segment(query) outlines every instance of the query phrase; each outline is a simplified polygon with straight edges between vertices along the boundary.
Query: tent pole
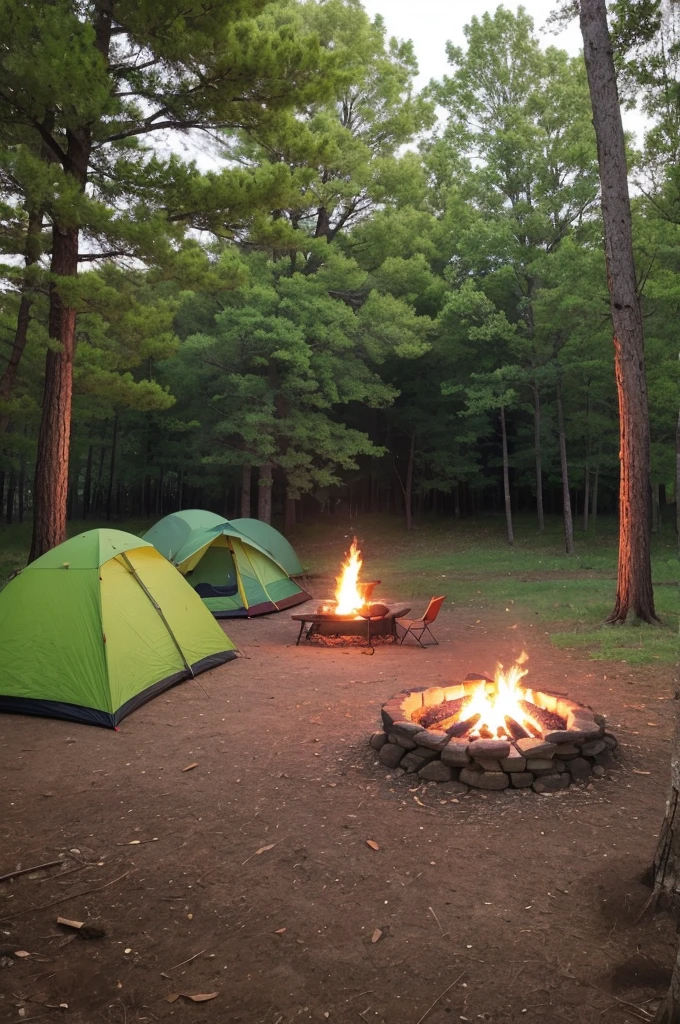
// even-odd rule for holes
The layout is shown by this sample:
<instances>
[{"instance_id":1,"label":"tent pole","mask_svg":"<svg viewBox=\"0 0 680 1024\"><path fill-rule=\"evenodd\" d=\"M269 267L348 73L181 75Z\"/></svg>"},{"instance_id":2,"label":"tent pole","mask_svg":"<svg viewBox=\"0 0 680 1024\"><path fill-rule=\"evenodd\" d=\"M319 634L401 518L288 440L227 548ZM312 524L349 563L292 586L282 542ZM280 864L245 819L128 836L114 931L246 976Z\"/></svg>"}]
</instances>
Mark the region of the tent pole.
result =
<instances>
[{"instance_id":1,"label":"tent pole","mask_svg":"<svg viewBox=\"0 0 680 1024\"><path fill-rule=\"evenodd\" d=\"M179 653L183 663L193 680L195 677L193 671L186 658L160 606L157 602L140 577L137 571L127 556L123 551L120 556L131 574L151 602L161 619L172 639Z\"/></svg>"}]
</instances>

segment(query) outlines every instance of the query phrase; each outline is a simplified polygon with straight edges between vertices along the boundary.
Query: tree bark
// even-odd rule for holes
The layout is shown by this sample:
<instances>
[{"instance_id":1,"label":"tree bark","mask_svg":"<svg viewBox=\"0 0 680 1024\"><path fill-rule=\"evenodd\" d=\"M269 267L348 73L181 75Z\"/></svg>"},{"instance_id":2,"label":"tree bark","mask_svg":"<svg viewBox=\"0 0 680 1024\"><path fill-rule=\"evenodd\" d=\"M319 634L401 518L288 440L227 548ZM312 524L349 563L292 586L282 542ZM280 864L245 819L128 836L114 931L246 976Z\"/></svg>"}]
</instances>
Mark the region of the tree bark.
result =
<instances>
[{"instance_id":1,"label":"tree bark","mask_svg":"<svg viewBox=\"0 0 680 1024\"><path fill-rule=\"evenodd\" d=\"M665 998L658 1010L654 1018L654 1024L680 1024L680 947L679 947L669 988Z\"/></svg>"},{"instance_id":2,"label":"tree bark","mask_svg":"<svg viewBox=\"0 0 680 1024\"><path fill-rule=\"evenodd\" d=\"M25 494L25 460L22 456L20 464L20 469L18 483L18 522L22 523L24 520Z\"/></svg>"},{"instance_id":3,"label":"tree bark","mask_svg":"<svg viewBox=\"0 0 680 1024\"><path fill-rule=\"evenodd\" d=\"M671 753L670 785L665 812L653 861L652 872L654 891L656 895L666 894L672 897L680 896L680 691L676 680L674 731Z\"/></svg>"},{"instance_id":4,"label":"tree bark","mask_svg":"<svg viewBox=\"0 0 680 1024\"><path fill-rule=\"evenodd\" d=\"M509 479L509 466L505 410L501 404L500 411L502 438L503 470L503 481L505 510L508 542L511 547L514 543L514 539L510 490Z\"/></svg>"},{"instance_id":5,"label":"tree bark","mask_svg":"<svg viewBox=\"0 0 680 1024\"><path fill-rule=\"evenodd\" d=\"M296 525L297 509L297 497L289 489L286 494L285 507L284 533L287 535L294 531Z\"/></svg>"},{"instance_id":6,"label":"tree bark","mask_svg":"<svg viewBox=\"0 0 680 1024\"><path fill-rule=\"evenodd\" d=\"M251 501L252 464L247 463L242 466L241 495L241 511L240 513L242 518L250 518L252 514Z\"/></svg>"},{"instance_id":7,"label":"tree bark","mask_svg":"<svg viewBox=\"0 0 680 1024\"><path fill-rule=\"evenodd\" d=\"M110 521L112 513L112 501L117 449L118 425L118 415L114 416L110 457L109 474L106 507L106 520Z\"/></svg>"},{"instance_id":8,"label":"tree bark","mask_svg":"<svg viewBox=\"0 0 680 1024\"><path fill-rule=\"evenodd\" d=\"M585 460L584 483L583 522L583 531L587 533L589 525L590 474L591 438L590 391L587 392L586 413L586 451Z\"/></svg>"},{"instance_id":9,"label":"tree bark","mask_svg":"<svg viewBox=\"0 0 680 1024\"><path fill-rule=\"evenodd\" d=\"M657 533L660 528L660 486L658 482L652 485L652 533Z\"/></svg>"},{"instance_id":10,"label":"tree bark","mask_svg":"<svg viewBox=\"0 0 680 1024\"><path fill-rule=\"evenodd\" d=\"M65 540L68 496L68 465L69 457L76 314L76 310L62 301L57 278L76 277L78 262L78 228L60 229L56 224L53 229L53 242L48 333L56 347L47 349L41 419L38 437L34 485L34 507L32 540L29 558L29 563Z\"/></svg>"},{"instance_id":11,"label":"tree bark","mask_svg":"<svg viewBox=\"0 0 680 1024\"><path fill-rule=\"evenodd\" d=\"M104 465L107 450L105 446L101 446L99 456L99 460L97 478L96 484L94 490L94 496L91 500L91 510L93 506L95 511L99 511L101 507L103 482Z\"/></svg>"},{"instance_id":12,"label":"tree bark","mask_svg":"<svg viewBox=\"0 0 680 1024\"><path fill-rule=\"evenodd\" d=\"M264 463L259 467L258 496L258 519L266 523L271 524L272 486L272 463Z\"/></svg>"},{"instance_id":13,"label":"tree bark","mask_svg":"<svg viewBox=\"0 0 680 1024\"><path fill-rule=\"evenodd\" d=\"M620 534L617 591L615 606L607 621L623 623L635 619L651 622L657 621L652 584L650 540L650 441L642 316L637 289L632 242L632 226L624 138L611 39L609 33L605 0L580 0L580 21L597 144L602 195L601 199L608 283L614 332L615 367L620 417Z\"/></svg>"},{"instance_id":14,"label":"tree bark","mask_svg":"<svg viewBox=\"0 0 680 1024\"><path fill-rule=\"evenodd\" d=\"M6 403L11 399L16 381L19 367L27 342L33 296L26 283L23 284L15 331L8 363L0 377L0 403ZM25 249L25 267L29 268L37 263L40 257L40 239L43 218L42 209L29 211ZM7 431L10 419L8 415L0 413L0 434Z\"/></svg>"},{"instance_id":15,"label":"tree bark","mask_svg":"<svg viewBox=\"0 0 680 1024\"><path fill-rule=\"evenodd\" d=\"M543 532L545 528L544 518L543 497L542 470L541 429L541 420L540 397L538 387L533 385L534 411L535 455L536 491L536 508L539 532Z\"/></svg>"},{"instance_id":16,"label":"tree bark","mask_svg":"<svg viewBox=\"0 0 680 1024\"><path fill-rule=\"evenodd\" d=\"M91 503L92 473L93 451L93 445L89 444L88 450L85 473L83 488L82 517L85 521L87 519L90 511Z\"/></svg>"},{"instance_id":17,"label":"tree bark","mask_svg":"<svg viewBox=\"0 0 680 1024\"><path fill-rule=\"evenodd\" d=\"M415 432L412 432L410 439L406 478L404 489L404 500L406 527L407 531L411 531L413 527L413 511L412 507L413 487L413 476L415 449Z\"/></svg>"},{"instance_id":18,"label":"tree bark","mask_svg":"<svg viewBox=\"0 0 680 1024\"><path fill-rule=\"evenodd\" d=\"M11 469L9 473L7 493L6 516L6 521L7 525L13 524L16 486L16 477L15 470Z\"/></svg>"},{"instance_id":19,"label":"tree bark","mask_svg":"<svg viewBox=\"0 0 680 1024\"><path fill-rule=\"evenodd\" d=\"M574 555L573 522L569 483L568 466L564 425L561 387L558 383L556 394L559 445L563 499L563 523L566 554Z\"/></svg>"},{"instance_id":20,"label":"tree bark","mask_svg":"<svg viewBox=\"0 0 680 1024\"><path fill-rule=\"evenodd\" d=\"M48 334L54 345L47 351L41 421L38 438L33 499L33 530L29 562L65 540L68 497L68 461L69 457L74 358L76 338L76 308L61 295L60 278L70 278L72 287L78 272L79 225L72 219L62 222L56 217L52 227L51 281L49 299ZM83 194L86 189L92 145L91 126L86 122L78 126L66 128L59 158L65 173ZM111 40L113 0L97 0L94 28L95 46L108 64Z\"/></svg>"},{"instance_id":21,"label":"tree bark","mask_svg":"<svg viewBox=\"0 0 680 1024\"><path fill-rule=\"evenodd\" d=\"M680 413L679 411L676 428L676 460L675 483L676 530L676 540L678 557L680 557Z\"/></svg>"},{"instance_id":22,"label":"tree bark","mask_svg":"<svg viewBox=\"0 0 680 1024\"><path fill-rule=\"evenodd\" d=\"M599 465L595 470L592 492L591 505L591 517L590 515L593 531L596 527L598 510L598 494L599 472Z\"/></svg>"}]
</instances>

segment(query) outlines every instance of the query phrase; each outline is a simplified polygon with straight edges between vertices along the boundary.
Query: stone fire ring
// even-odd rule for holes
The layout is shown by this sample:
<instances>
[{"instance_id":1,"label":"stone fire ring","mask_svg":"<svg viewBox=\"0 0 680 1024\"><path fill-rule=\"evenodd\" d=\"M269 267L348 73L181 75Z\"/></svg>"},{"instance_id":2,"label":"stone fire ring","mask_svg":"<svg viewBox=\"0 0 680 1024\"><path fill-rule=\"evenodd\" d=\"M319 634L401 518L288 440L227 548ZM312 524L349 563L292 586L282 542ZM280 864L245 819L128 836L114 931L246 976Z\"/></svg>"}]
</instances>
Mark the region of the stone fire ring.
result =
<instances>
[{"instance_id":1,"label":"stone fire ring","mask_svg":"<svg viewBox=\"0 0 680 1024\"><path fill-rule=\"evenodd\" d=\"M469 675L463 683L451 686L424 688L405 691L385 704L381 712L384 730L373 734L370 743L382 764L401 773L413 774L426 781L450 784L446 788L462 795L471 787L482 790L531 789L540 794L549 794L565 789L572 783L586 783L592 776L601 777L614 763L613 753L618 745L617 739L606 730L605 718L585 706L558 694L529 690L533 704L566 720L566 729L545 733L541 738L461 740L435 728L424 729L413 717L418 711L472 694L484 677Z\"/></svg>"}]
</instances>

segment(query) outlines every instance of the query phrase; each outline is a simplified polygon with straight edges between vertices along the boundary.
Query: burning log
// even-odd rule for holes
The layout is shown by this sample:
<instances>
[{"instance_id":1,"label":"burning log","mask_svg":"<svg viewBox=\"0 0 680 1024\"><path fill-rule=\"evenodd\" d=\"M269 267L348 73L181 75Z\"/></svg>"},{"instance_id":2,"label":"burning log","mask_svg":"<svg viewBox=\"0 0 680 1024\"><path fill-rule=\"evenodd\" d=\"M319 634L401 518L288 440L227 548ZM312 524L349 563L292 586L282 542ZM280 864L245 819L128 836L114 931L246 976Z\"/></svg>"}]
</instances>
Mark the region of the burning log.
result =
<instances>
[{"instance_id":1,"label":"burning log","mask_svg":"<svg viewBox=\"0 0 680 1024\"><path fill-rule=\"evenodd\" d=\"M526 738L530 735L528 733L521 724L511 717L506 715L504 720L506 729L509 736L514 740Z\"/></svg>"},{"instance_id":2,"label":"burning log","mask_svg":"<svg viewBox=\"0 0 680 1024\"><path fill-rule=\"evenodd\" d=\"M435 724L446 731L449 724L454 724L459 718L464 709L472 699L470 695L448 701L423 709L419 716L416 711L412 717L420 723L424 729L429 728Z\"/></svg>"},{"instance_id":3,"label":"burning log","mask_svg":"<svg viewBox=\"0 0 680 1024\"><path fill-rule=\"evenodd\" d=\"M472 731L479 721L481 717L481 714L476 714L465 720L460 721L444 730L453 738L462 738Z\"/></svg>"},{"instance_id":4,"label":"burning log","mask_svg":"<svg viewBox=\"0 0 680 1024\"><path fill-rule=\"evenodd\" d=\"M539 731L540 735L550 732L564 729L566 724L562 718L558 715L545 710L527 700L519 700L518 705L526 717L526 725L530 728L533 724Z\"/></svg>"}]
</instances>

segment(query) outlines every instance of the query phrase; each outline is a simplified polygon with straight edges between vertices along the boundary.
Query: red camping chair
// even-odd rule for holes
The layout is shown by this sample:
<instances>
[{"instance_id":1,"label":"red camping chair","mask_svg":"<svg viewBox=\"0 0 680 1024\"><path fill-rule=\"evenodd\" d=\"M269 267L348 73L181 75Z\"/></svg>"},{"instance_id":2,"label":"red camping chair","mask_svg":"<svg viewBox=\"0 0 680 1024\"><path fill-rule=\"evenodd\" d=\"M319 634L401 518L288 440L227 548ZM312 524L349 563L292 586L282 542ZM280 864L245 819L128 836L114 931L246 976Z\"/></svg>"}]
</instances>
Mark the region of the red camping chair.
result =
<instances>
[{"instance_id":1,"label":"red camping chair","mask_svg":"<svg viewBox=\"0 0 680 1024\"><path fill-rule=\"evenodd\" d=\"M424 644L422 638L427 632L436 646L438 642L432 633L430 629L431 624L435 621L443 603L446 600L445 596L438 596L431 599L423 616L419 619L397 619L396 622L401 628L404 631L400 637L400 644L403 644L404 640L410 634L417 640L421 647L428 646L432 644Z\"/></svg>"}]
</instances>

